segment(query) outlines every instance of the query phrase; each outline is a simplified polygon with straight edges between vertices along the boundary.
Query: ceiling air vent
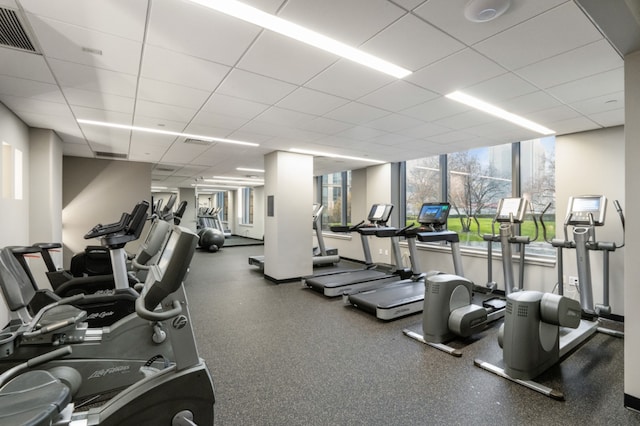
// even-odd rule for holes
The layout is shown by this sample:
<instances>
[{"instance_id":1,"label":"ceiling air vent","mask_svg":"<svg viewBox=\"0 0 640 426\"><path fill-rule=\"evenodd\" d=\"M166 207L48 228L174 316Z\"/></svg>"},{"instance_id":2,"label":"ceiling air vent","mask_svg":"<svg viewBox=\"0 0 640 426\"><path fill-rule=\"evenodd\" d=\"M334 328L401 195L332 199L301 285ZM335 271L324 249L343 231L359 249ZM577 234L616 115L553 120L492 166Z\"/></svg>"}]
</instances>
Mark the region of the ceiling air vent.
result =
<instances>
[{"instance_id":1,"label":"ceiling air vent","mask_svg":"<svg viewBox=\"0 0 640 426\"><path fill-rule=\"evenodd\" d=\"M27 51L38 53L29 37L28 33L22 25L16 11L4 8L0 8L0 45Z\"/></svg>"},{"instance_id":2,"label":"ceiling air vent","mask_svg":"<svg viewBox=\"0 0 640 426\"><path fill-rule=\"evenodd\" d=\"M166 167L168 166L158 166L153 169L156 171L168 172L172 172L176 171L176 168Z\"/></svg>"},{"instance_id":3,"label":"ceiling air vent","mask_svg":"<svg viewBox=\"0 0 640 426\"><path fill-rule=\"evenodd\" d=\"M127 159L127 154L122 153L104 152L96 151L95 154L98 157L116 159Z\"/></svg>"},{"instance_id":4,"label":"ceiling air vent","mask_svg":"<svg viewBox=\"0 0 640 426\"><path fill-rule=\"evenodd\" d=\"M207 146L211 145L211 142L209 141L201 140L197 139L193 139L189 138L191 139L186 139L184 143L187 144L202 145Z\"/></svg>"}]
</instances>

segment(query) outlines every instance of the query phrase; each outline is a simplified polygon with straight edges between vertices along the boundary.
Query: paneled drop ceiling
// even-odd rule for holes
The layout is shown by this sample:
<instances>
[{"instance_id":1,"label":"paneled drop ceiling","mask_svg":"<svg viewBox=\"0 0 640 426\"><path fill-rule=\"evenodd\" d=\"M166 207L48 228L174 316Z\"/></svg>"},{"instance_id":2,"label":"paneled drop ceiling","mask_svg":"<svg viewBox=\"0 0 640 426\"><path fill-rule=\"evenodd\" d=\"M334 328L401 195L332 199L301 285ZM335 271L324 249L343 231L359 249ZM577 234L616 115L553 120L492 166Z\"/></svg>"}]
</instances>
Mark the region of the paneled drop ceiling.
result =
<instances>
[{"instance_id":1,"label":"paneled drop ceiling","mask_svg":"<svg viewBox=\"0 0 640 426\"><path fill-rule=\"evenodd\" d=\"M154 184L173 187L190 185L198 176L245 176L236 167L262 168L265 153L296 148L389 161L396 161L534 138L539 135L445 98L445 94L458 89L555 130L558 135L624 124L623 59L574 0L512 0L510 10L492 22L474 23L465 19L463 12L467 0L245 0L247 4L305 26L411 70L412 74L400 80L184 0L120 0L98 1L74 0L0 0L0 6L16 11L39 52L35 54L0 46L0 100L29 126L53 129L63 139L65 155L95 157L97 152L124 154L128 160L154 163ZM258 148L220 143L190 144L180 137L79 124L76 119L94 120L258 143ZM354 160L316 158L315 174L365 167L369 164Z\"/></svg>"}]
</instances>

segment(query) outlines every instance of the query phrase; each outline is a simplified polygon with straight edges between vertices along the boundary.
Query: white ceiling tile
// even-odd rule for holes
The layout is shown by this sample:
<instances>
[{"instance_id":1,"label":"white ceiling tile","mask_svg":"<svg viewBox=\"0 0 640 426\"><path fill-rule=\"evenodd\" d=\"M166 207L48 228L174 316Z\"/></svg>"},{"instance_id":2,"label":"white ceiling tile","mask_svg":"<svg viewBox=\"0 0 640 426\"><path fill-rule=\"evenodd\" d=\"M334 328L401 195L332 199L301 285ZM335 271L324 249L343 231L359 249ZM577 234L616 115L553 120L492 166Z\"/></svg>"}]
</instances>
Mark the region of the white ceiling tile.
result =
<instances>
[{"instance_id":1,"label":"white ceiling tile","mask_svg":"<svg viewBox=\"0 0 640 426\"><path fill-rule=\"evenodd\" d=\"M551 108L560 105L560 101L546 93L541 91L540 91L518 97L516 98L510 99L501 103L501 107L506 110L516 114L525 115L531 112Z\"/></svg>"},{"instance_id":2,"label":"white ceiling tile","mask_svg":"<svg viewBox=\"0 0 640 426\"><path fill-rule=\"evenodd\" d=\"M155 46L147 46L144 51L141 73L142 77L166 82L201 90L212 91L219 85L231 68L220 64Z\"/></svg>"},{"instance_id":3,"label":"white ceiling tile","mask_svg":"<svg viewBox=\"0 0 640 426\"><path fill-rule=\"evenodd\" d=\"M169 162L176 163L189 163L205 152L210 147L208 146L193 144L189 144L182 142L176 142L166 151L162 158L163 163Z\"/></svg>"},{"instance_id":4,"label":"white ceiling tile","mask_svg":"<svg viewBox=\"0 0 640 426\"><path fill-rule=\"evenodd\" d=\"M65 100L57 85L30 80L27 80L15 77L0 75L0 93L4 96L14 96L23 98L66 104Z\"/></svg>"},{"instance_id":5,"label":"white ceiling tile","mask_svg":"<svg viewBox=\"0 0 640 426\"><path fill-rule=\"evenodd\" d=\"M366 142L368 142L380 145L393 146L397 146L402 144L408 141L413 140L413 138L406 136L398 134L390 133L387 133L371 139Z\"/></svg>"},{"instance_id":6,"label":"white ceiling tile","mask_svg":"<svg viewBox=\"0 0 640 426\"><path fill-rule=\"evenodd\" d=\"M100 151L124 153L128 153L129 149L130 131L121 129L92 126L82 125L83 131L91 148L95 151Z\"/></svg>"},{"instance_id":7,"label":"white ceiling tile","mask_svg":"<svg viewBox=\"0 0 640 426\"><path fill-rule=\"evenodd\" d=\"M337 134L339 136L363 141L372 139L381 135L385 134L385 132L368 127L360 126L355 126Z\"/></svg>"},{"instance_id":8,"label":"white ceiling tile","mask_svg":"<svg viewBox=\"0 0 640 426\"><path fill-rule=\"evenodd\" d=\"M490 103L498 103L505 100L514 98L535 92L538 90L536 87L512 73L506 73L472 86L465 89L464 92L479 98Z\"/></svg>"},{"instance_id":9,"label":"white ceiling tile","mask_svg":"<svg viewBox=\"0 0 640 426\"><path fill-rule=\"evenodd\" d=\"M192 134L196 140L202 137L210 137L227 138L227 135L232 131L227 128L218 127L211 125L191 123L185 129L184 133Z\"/></svg>"},{"instance_id":10,"label":"white ceiling tile","mask_svg":"<svg viewBox=\"0 0 640 426\"><path fill-rule=\"evenodd\" d=\"M141 100L136 101L136 116L144 116L159 119L159 121L166 120L189 122L197 112L197 109L185 108L179 106Z\"/></svg>"},{"instance_id":11,"label":"white ceiling tile","mask_svg":"<svg viewBox=\"0 0 640 426\"><path fill-rule=\"evenodd\" d=\"M217 113L202 110L197 113L189 126L198 125L213 127L221 129L234 130L243 126L248 120L243 118L232 117Z\"/></svg>"},{"instance_id":12,"label":"white ceiling tile","mask_svg":"<svg viewBox=\"0 0 640 426\"><path fill-rule=\"evenodd\" d=\"M574 2L567 2L550 11L537 16L516 26L499 33L473 46L479 52L491 58L508 69L513 70L551 57L596 41L602 38L601 34L578 7Z\"/></svg>"},{"instance_id":13,"label":"white ceiling tile","mask_svg":"<svg viewBox=\"0 0 640 426\"><path fill-rule=\"evenodd\" d=\"M80 137L75 136L71 135L66 135L66 134L62 136L61 136L63 143L68 144L80 144L88 147L86 140L85 141L84 136ZM56 132L59 136L61 134L57 132Z\"/></svg>"},{"instance_id":14,"label":"white ceiling tile","mask_svg":"<svg viewBox=\"0 0 640 426\"><path fill-rule=\"evenodd\" d=\"M577 101L593 98L612 93L616 93L624 90L624 68L619 68L563 84L547 89L547 92L558 99L563 102L571 103Z\"/></svg>"},{"instance_id":15,"label":"white ceiling tile","mask_svg":"<svg viewBox=\"0 0 640 426\"><path fill-rule=\"evenodd\" d=\"M338 60L337 56L281 35L272 32L264 31L237 64L238 68L294 84L301 85Z\"/></svg>"},{"instance_id":16,"label":"white ceiling tile","mask_svg":"<svg viewBox=\"0 0 640 426\"><path fill-rule=\"evenodd\" d=\"M190 2L169 0L153 0L147 38L147 42L152 45L227 65L235 64L261 30L259 27L211 10Z\"/></svg>"},{"instance_id":17,"label":"white ceiling tile","mask_svg":"<svg viewBox=\"0 0 640 426\"><path fill-rule=\"evenodd\" d=\"M73 62L113 71L122 72L135 75L138 71L142 47L142 43L137 41L115 36L101 32L84 29L76 26L45 18L36 17L32 15L30 19L40 45L46 53L47 57ZM101 54L88 53L82 50L83 47L101 50Z\"/></svg>"},{"instance_id":18,"label":"white ceiling tile","mask_svg":"<svg viewBox=\"0 0 640 426\"><path fill-rule=\"evenodd\" d=\"M43 56L14 49L4 48L0 48L0 75L10 76L52 84L56 83L49 69Z\"/></svg>"},{"instance_id":19,"label":"white ceiling tile","mask_svg":"<svg viewBox=\"0 0 640 426\"><path fill-rule=\"evenodd\" d=\"M389 115L373 120L364 124L365 126L389 132L394 132L418 126L425 123L422 121L405 115L395 114L389 114Z\"/></svg>"},{"instance_id":20,"label":"white ceiling tile","mask_svg":"<svg viewBox=\"0 0 640 426\"><path fill-rule=\"evenodd\" d=\"M247 131L244 129L240 129L228 134L227 138L235 140L240 140L245 141L262 144L272 139L272 136L268 135L255 133Z\"/></svg>"},{"instance_id":21,"label":"white ceiling tile","mask_svg":"<svg viewBox=\"0 0 640 426\"><path fill-rule=\"evenodd\" d=\"M293 127L301 126L310 122L316 118L316 116L291 110L275 107L271 107L255 118L254 121L261 122L265 122L284 126Z\"/></svg>"},{"instance_id":22,"label":"white ceiling tile","mask_svg":"<svg viewBox=\"0 0 640 426\"><path fill-rule=\"evenodd\" d=\"M497 120L494 116L475 110L471 110L465 112L433 121L433 123L441 127L456 130L460 130L485 124Z\"/></svg>"},{"instance_id":23,"label":"white ceiling tile","mask_svg":"<svg viewBox=\"0 0 640 426\"><path fill-rule=\"evenodd\" d=\"M47 112L43 113L32 111L27 112L21 111L16 111L16 115L24 122L31 127L47 129L54 129L64 138L67 134L83 138L77 123L70 111L66 114L59 114L62 111L57 111L58 114L51 114L49 109L46 109Z\"/></svg>"},{"instance_id":24,"label":"white ceiling tile","mask_svg":"<svg viewBox=\"0 0 640 426\"><path fill-rule=\"evenodd\" d=\"M585 115L589 115L601 113L613 110L624 109L624 91L619 91L621 92L613 93L597 97L571 103L570 106Z\"/></svg>"},{"instance_id":25,"label":"white ceiling tile","mask_svg":"<svg viewBox=\"0 0 640 426\"><path fill-rule=\"evenodd\" d=\"M214 93L203 107L202 110L209 112L222 114L234 117L249 119L253 118L270 107L268 104L260 103L224 95L218 93Z\"/></svg>"},{"instance_id":26,"label":"white ceiling tile","mask_svg":"<svg viewBox=\"0 0 640 426\"><path fill-rule=\"evenodd\" d=\"M272 104L277 102L293 91L297 86L267 77L237 69L234 69L223 82L216 92L216 93L248 100L260 103Z\"/></svg>"},{"instance_id":27,"label":"white ceiling tile","mask_svg":"<svg viewBox=\"0 0 640 426\"><path fill-rule=\"evenodd\" d=\"M414 83L428 90L444 95L456 90L460 90L478 83L505 73L505 69L471 49L467 48L448 57L440 61L428 66L406 77L406 80Z\"/></svg>"},{"instance_id":28,"label":"white ceiling tile","mask_svg":"<svg viewBox=\"0 0 640 426\"><path fill-rule=\"evenodd\" d=\"M2 95L2 102L10 109L18 115L23 112L27 113L47 115L50 116L68 116L70 113L69 107L64 103L51 102L39 99Z\"/></svg>"},{"instance_id":29,"label":"white ceiling tile","mask_svg":"<svg viewBox=\"0 0 640 426\"><path fill-rule=\"evenodd\" d=\"M144 34L144 27L147 11L147 1L113 0L98 2L91 2L72 0L58 0L54 2L34 0L20 0L21 5L26 12L82 27L103 32L138 41L142 41Z\"/></svg>"},{"instance_id":30,"label":"white ceiling tile","mask_svg":"<svg viewBox=\"0 0 640 426\"><path fill-rule=\"evenodd\" d=\"M498 141L501 143L512 143L536 138L541 136L537 133L503 120L494 120L494 121L477 126L465 129L465 132L484 138Z\"/></svg>"},{"instance_id":31,"label":"white ceiling tile","mask_svg":"<svg viewBox=\"0 0 640 426\"><path fill-rule=\"evenodd\" d=\"M48 62L56 76L57 81L61 86L112 94L122 96L134 98L136 94L137 81L137 77L134 75L116 72L79 64L53 59L49 59Z\"/></svg>"},{"instance_id":32,"label":"white ceiling tile","mask_svg":"<svg viewBox=\"0 0 640 426\"><path fill-rule=\"evenodd\" d=\"M140 78L139 83L138 98L147 101L172 105L193 109L200 109L210 95L210 92L161 81L144 78Z\"/></svg>"},{"instance_id":33,"label":"white ceiling tile","mask_svg":"<svg viewBox=\"0 0 640 426\"><path fill-rule=\"evenodd\" d=\"M276 104L278 107L295 110L315 115L323 115L340 106L347 104L349 100L313 90L304 87L300 87Z\"/></svg>"},{"instance_id":34,"label":"white ceiling tile","mask_svg":"<svg viewBox=\"0 0 640 426\"><path fill-rule=\"evenodd\" d=\"M504 14L497 19L488 22L478 23L468 21L464 15L464 5L462 1L440 0L430 0L415 9L414 13L456 38L469 45L473 44L525 21L566 1L567 0L511 0L511 6Z\"/></svg>"},{"instance_id":35,"label":"white ceiling tile","mask_svg":"<svg viewBox=\"0 0 640 426\"><path fill-rule=\"evenodd\" d=\"M338 96L354 100L359 98L381 87L394 81L394 78L382 73L344 59L341 59L326 70L305 84L306 87Z\"/></svg>"},{"instance_id":36,"label":"white ceiling tile","mask_svg":"<svg viewBox=\"0 0 640 426\"><path fill-rule=\"evenodd\" d=\"M181 121L162 119L148 117L138 114L134 118L133 126L176 132L183 132L189 121ZM176 140L176 136L173 136L133 131L132 135L149 135L155 137L168 138L172 140Z\"/></svg>"},{"instance_id":37,"label":"white ceiling tile","mask_svg":"<svg viewBox=\"0 0 640 426\"><path fill-rule=\"evenodd\" d=\"M363 50L410 70L415 71L423 67L463 49L465 45L413 15L407 14L386 28L362 45Z\"/></svg>"},{"instance_id":38,"label":"white ceiling tile","mask_svg":"<svg viewBox=\"0 0 640 426\"><path fill-rule=\"evenodd\" d=\"M64 95L70 105L81 106L92 108L121 112L132 114L134 109L134 105L135 99L133 98L91 91L72 88L64 88Z\"/></svg>"},{"instance_id":39,"label":"white ceiling tile","mask_svg":"<svg viewBox=\"0 0 640 426\"><path fill-rule=\"evenodd\" d=\"M432 122L442 118L462 113L469 110L470 108L462 104L443 97L440 97L402 111L401 113L427 122Z\"/></svg>"},{"instance_id":40,"label":"white ceiling tile","mask_svg":"<svg viewBox=\"0 0 640 426\"><path fill-rule=\"evenodd\" d=\"M120 112L103 110L78 106L72 106L73 113L77 119L112 122L115 123L129 125L132 123L132 114L129 114ZM85 128L96 127L84 123L81 127Z\"/></svg>"},{"instance_id":41,"label":"white ceiling tile","mask_svg":"<svg viewBox=\"0 0 640 426\"><path fill-rule=\"evenodd\" d=\"M602 39L576 49L527 66L514 72L541 88L547 88L624 66L623 61L607 40Z\"/></svg>"},{"instance_id":42,"label":"white ceiling tile","mask_svg":"<svg viewBox=\"0 0 640 426\"><path fill-rule=\"evenodd\" d=\"M435 98L439 95L407 82L402 80L391 83L359 99L358 102L373 106L379 108L394 112L398 112L411 107Z\"/></svg>"},{"instance_id":43,"label":"white ceiling tile","mask_svg":"<svg viewBox=\"0 0 640 426\"><path fill-rule=\"evenodd\" d=\"M625 121L625 111L623 107L618 109L614 109L592 114L588 116L591 120L604 127L610 127L615 126L624 125Z\"/></svg>"},{"instance_id":44,"label":"white ceiling tile","mask_svg":"<svg viewBox=\"0 0 640 426\"><path fill-rule=\"evenodd\" d=\"M451 129L437 124L431 123L426 123L418 126L405 129L398 130L397 133L403 135L416 139L421 139L430 137L436 135L446 133L451 131Z\"/></svg>"},{"instance_id":45,"label":"white ceiling tile","mask_svg":"<svg viewBox=\"0 0 640 426\"><path fill-rule=\"evenodd\" d=\"M15 1L16 0L0 0L0 5L2 5L4 7L12 9L18 9L18 7Z\"/></svg>"},{"instance_id":46,"label":"white ceiling tile","mask_svg":"<svg viewBox=\"0 0 640 426\"><path fill-rule=\"evenodd\" d=\"M361 124L366 123L389 114L388 112L377 108L355 102L351 102L328 113L325 117L334 119L354 124Z\"/></svg>"},{"instance_id":47,"label":"white ceiling tile","mask_svg":"<svg viewBox=\"0 0 640 426\"><path fill-rule=\"evenodd\" d=\"M285 6L280 12L278 16L342 42L356 47L376 34L384 27L392 23L406 12L386 0L351 0L347 1L339 0L299 0L287 2Z\"/></svg>"},{"instance_id":48,"label":"white ceiling tile","mask_svg":"<svg viewBox=\"0 0 640 426\"><path fill-rule=\"evenodd\" d=\"M298 125L297 127L303 130L306 130L322 134L332 135L346 130L352 128L352 125L344 122L326 118L324 117L318 117L313 120L303 125Z\"/></svg>"},{"instance_id":49,"label":"white ceiling tile","mask_svg":"<svg viewBox=\"0 0 640 426\"><path fill-rule=\"evenodd\" d=\"M154 134L134 131L131 136L131 147L129 155L129 159L133 161L154 162L160 161L165 152L172 145L176 138L172 136Z\"/></svg>"},{"instance_id":50,"label":"white ceiling tile","mask_svg":"<svg viewBox=\"0 0 640 426\"><path fill-rule=\"evenodd\" d=\"M567 120L559 121L551 123L552 128L557 132L557 135L561 135L579 132L601 128L602 126L591 120L583 116L578 117Z\"/></svg>"},{"instance_id":51,"label":"white ceiling tile","mask_svg":"<svg viewBox=\"0 0 640 426\"><path fill-rule=\"evenodd\" d=\"M427 0L394 0L394 4L395 3L400 6L409 11L414 9L425 2Z\"/></svg>"},{"instance_id":52,"label":"white ceiling tile","mask_svg":"<svg viewBox=\"0 0 640 426\"><path fill-rule=\"evenodd\" d=\"M471 138L475 138L476 136L468 132L464 131L454 131L456 130L436 135L429 137L428 140L439 144L445 144L454 143L466 140Z\"/></svg>"}]
</instances>

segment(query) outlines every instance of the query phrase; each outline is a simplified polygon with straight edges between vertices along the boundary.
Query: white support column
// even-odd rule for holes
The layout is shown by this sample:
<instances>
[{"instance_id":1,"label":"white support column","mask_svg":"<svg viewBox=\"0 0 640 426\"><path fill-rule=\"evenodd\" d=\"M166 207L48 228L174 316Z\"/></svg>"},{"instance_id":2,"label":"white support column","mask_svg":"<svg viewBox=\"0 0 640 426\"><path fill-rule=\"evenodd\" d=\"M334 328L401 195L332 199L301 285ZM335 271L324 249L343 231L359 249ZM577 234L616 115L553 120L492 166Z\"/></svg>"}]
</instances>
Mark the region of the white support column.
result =
<instances>
[{"instance_id":1,"label":"white support column","mask_svg":"<svg viewBox=\"0 0 640 426\"><path fill-rule=\"evenodd\" d=\"M625 328L624 351L624 381L625 405L636 410L640 410L640 370L638 366L638 360L640 356L640 312L638 305L640 298L640 287L637 280L640 275L640 265L637 261L640 257L640 222L635 220L640 210L640 198L636 184L640 179L640 170L637 165L640 157L640 103L640 50L626 56L624 61L625 75L625 197L626 205L624 207L626 215L629 219L626 224L626 246L624 250L624 296Z\"/></svg>"},{"instance_id":2,"label":"white support column","mask_svg":"<svg viewBox=\"0 0 640 426\"><path fill-rule=\"evenodd\" d=\"M264 247L265 261L264 273L266 278L276 282L292 281L312 274L312 248L313 244L312 231L313 177L313 157L306 155L278 151L265 155L265 185L264 189L265 203L265 243Z\"/></svg>"}]
</instances>

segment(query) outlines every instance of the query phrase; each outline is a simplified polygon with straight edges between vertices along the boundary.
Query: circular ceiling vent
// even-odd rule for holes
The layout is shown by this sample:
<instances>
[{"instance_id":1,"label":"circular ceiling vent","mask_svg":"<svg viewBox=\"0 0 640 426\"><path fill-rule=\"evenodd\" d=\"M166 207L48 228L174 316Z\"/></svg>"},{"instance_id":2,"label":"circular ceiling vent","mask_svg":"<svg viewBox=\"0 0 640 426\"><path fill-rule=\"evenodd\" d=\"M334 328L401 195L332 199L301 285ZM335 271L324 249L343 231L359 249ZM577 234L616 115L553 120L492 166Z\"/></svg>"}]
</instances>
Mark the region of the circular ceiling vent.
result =
<instances>
[{"instance_id":1,"label":"circular ceiling vent","mask_svg":"<svg viewBox=\"0 0 640 426\"><path fill-rule=\"evenodd\" d=\"M512 0L470 0L465 7L464 14L466 19L473 22L488 22L498 17L508 10Z\"/></svg>"}]
</instances>

